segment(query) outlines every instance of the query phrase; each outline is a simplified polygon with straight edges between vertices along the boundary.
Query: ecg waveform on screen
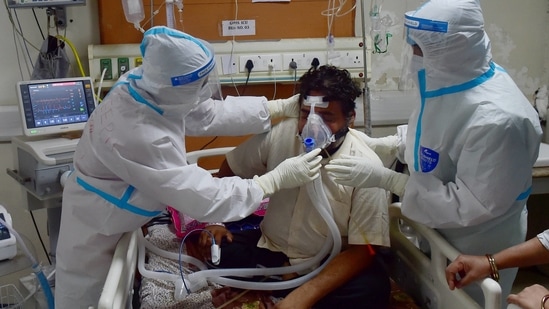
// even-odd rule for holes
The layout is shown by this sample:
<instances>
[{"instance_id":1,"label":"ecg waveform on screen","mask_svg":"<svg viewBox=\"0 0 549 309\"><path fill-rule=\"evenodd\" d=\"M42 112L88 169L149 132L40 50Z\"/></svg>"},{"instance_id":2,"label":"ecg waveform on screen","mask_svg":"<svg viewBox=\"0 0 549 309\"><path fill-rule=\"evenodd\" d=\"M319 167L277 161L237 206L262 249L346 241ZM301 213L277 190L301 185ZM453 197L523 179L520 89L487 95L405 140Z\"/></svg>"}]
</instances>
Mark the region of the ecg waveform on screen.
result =
<instances>
[{"instance_id":1,"label":"ecg waveform on screen","mask_svg":"<svg viewBox=\"0 0 549 309\"><path fill-rule=\"evenodd\" d=\"M64 114L68 112L74 111L78 110L77 105L78 104L55 101L50 102L44 101L33 105L33 109L37 116L44 115L44 116L48 115L57 114Z\"/></svg>"},{"instance_id":2,"label":"ecg waveform on screen","mask_svg":"<svg viewBox=\"0 0 549 309\"><path fill-rule=\"evenodd\" d=\"M51 91L46 93L38 93L33 96L32 101L32 106L34 117L37 119L50 117L55 115L57 116L68 115L74 113L81 113L83 108L85 107L85 101L81 93L77 91L53 92Z\"/></svg>"}]
</instances>

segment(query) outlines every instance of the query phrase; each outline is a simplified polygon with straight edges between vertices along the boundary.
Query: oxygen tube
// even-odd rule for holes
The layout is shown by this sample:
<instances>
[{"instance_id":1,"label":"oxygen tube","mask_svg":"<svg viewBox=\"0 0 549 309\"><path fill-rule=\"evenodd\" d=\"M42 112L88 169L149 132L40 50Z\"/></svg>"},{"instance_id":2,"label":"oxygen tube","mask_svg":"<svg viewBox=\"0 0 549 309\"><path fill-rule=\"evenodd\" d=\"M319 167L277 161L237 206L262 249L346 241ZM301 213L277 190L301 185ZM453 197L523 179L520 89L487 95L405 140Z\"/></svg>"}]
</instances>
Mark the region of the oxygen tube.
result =
<instances>
[{"instance_id":1,"label":"oxygen tube","mask_svg":"<svg viewBox=\"0 0 549 309\"><path fill-rule=\"evenodd\" d=\"M186 292L182 288L181 276L177 274L162 273L146 270L144 266L145 256L145 247L160 256L174 260L180 260L197 266L200 270L187 276L189 291L194 292L206 286L208 281L224 285L243 289L260 290L278 290L294 288L306 282L319 273L331 259L339 253L341 248L341 235L333 218L330 206L322 185L322 181L320 177L305 186L313 204L322 217L327 223L330 233L320 251L313 257L305 262L290 266L267 268L244 268L210 269L201 261L191 256L185 255L180 256L176 253L161 249L148 242L140 232L139 235L139 245L138 266L140 274L146 277L175 282L176 286L176 300L186 296ZM224 278L226 276L241 277L281 275L290 273L307 271L322 261L329 252L330 254L323 264L305 275L291 280L276 282L258 282Z\"/></svg>"},{"instance_id":2,"label":"oxygen tube","mask_svg":"<svg viewBox=\"0 0 549 309\"><path fill-rule=\"evenodd\" d=\"M6 227L9 231L11 233L15 236L17 243L20 244L23 251L31 261L33 271L35 274L43 290L47 301L48 309L54 309L54 299L52 291L47 279L44 273L43 273L41 265L37 261L35 257L31 254L24 241L18 233L0 217L0 224Z\"/></svg>"},{"instance_id":3,"label":"oxygen tube","mask_svg":"<svg viewBox=\"0 0 549 309\"><path fill-rule=\"evenodd\" d=\"M217 269L207 269L206 265L195 258L187 255L182 255L182 260L197 266L200 270L187 276L185 286L190 287L189 292L194 292L206 286L208 281L237 288L255 290L281 290L294 288L301 285L315 276L340 252L342 244L339 230L333 218L333 214L322 184L321 176L306 185L307 192L312 203L326 223L330 232L320 250L315 256L304 262L290 266L267 268L239 268ZM182 289L183 283L180 275L155 272L144 270L145 247L161 256L175 260L179 258L178 254L166 251L158 248L146 241L144 237L140 234L139 251L139 271L143 276L171 281L176 284L175 299L181 299L187 295L187 291ZM226 276L237 277L269 276L293 273L302 273L315 267L317 268L302 276L290 280L274 282L265 282L247 281L229 278ZM324 263L317 267L323 260L325 259Z\"/></svg>"}]
</instances>

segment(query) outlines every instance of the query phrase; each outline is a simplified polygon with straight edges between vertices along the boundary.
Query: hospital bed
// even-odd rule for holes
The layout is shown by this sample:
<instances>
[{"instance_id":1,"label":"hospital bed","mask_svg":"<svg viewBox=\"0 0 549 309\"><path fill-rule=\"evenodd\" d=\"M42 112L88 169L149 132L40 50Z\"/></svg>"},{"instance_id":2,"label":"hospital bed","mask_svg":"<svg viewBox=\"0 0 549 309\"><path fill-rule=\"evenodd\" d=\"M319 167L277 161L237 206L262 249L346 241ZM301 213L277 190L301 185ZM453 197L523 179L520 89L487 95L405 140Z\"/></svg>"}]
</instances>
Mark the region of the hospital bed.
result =
<instances>
[{"instance_id":1,"label":"hospital bed","mask_svg":"<svg viewBox=\"0 0 549 309\"><path fill-rule=\"evenodd\" d=\"M484 293L485 301L484 307L480 306L474 301L462 290L449 290L445 276L445 269L448 262L457 258L459 252L453 247L434 230L402 216L400 209L400 203L394 203L389 207L390 223L391 251L394 257L389 264L391 276L401 288L414 298L417 304L422 308L434 309L439 308L449 309L478 308L501 308L501 288L497 282L488 277L479 283ZM431 254L426 254L419 249L416 242L409 239L410 236L427 243Z\"/></svg>"},{"instance_id":2,"label":"hospital bed","mask_svg":"<svg viewBox=\"0 0 549 309\"><path fill-rule=\"evenodd\" d=\"M501 308L501 287L493 280L488 278L478 283L482 287L485 297L485 306L480 306L461 290L450 291L447 286L444 272L448 261L456 258L459 252L445 241L436 231L406 218L401 215L399 203L394 203L389 207L390 224L391 250L389 264L392 278L401 289L414 300L418 307L432 309L442 308L447 309L478 308L492 309ZM131 308L133 292L133 282L136 275L137 245L137 233L142 233L138 231L126 233L118 243L99 304L99 309L125 308ZM188 154L189 163L197 163L199 158L223 155L233 147L226 147L192 152ZM418 239L428 243L430 247L430 255L424 254L409 238L411 230ZM408 229L405 235L402 229L403 225Z\"/></svg>"}]
</instances>

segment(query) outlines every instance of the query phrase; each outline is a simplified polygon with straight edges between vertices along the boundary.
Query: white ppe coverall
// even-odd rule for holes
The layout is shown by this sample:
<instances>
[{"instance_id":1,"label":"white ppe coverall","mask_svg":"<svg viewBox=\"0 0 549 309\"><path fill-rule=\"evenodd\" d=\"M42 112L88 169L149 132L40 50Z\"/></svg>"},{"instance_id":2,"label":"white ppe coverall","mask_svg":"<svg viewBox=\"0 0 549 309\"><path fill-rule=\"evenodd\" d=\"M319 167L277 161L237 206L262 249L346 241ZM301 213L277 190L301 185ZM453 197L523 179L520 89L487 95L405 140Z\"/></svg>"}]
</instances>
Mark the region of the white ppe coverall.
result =
<instances>
[{"instance_id":1,"label":"white ppe coverall","mask_svg":"<svg viewBox=\"0 0 549 309\"><path fill-rule=\"evenodd\" d=\"M410 170L410 178L406 185L402 203L402 213L412 219L435 228L454 246L464 254L482 255L496 252L524 241L526 233L526 202L532 186L532 167L537 158L542 132L535 110L510 77L503 69L492 61L489 38L485 32L482 11L477 0L431 0L413 12L407 13L405 24L409 31L408 36L423 50L423 68L418 74L421 102L409 118L405 158ZM510 292L517 269L501 270L500 281L504 297ZM481 291L473 285L470 292L483 305ZM421 26L424 22L429 24L426 29Z\"/></svg>"},{"instance_id":2,"label":"white ppe coverall","mask_svg":"<svg viewBox=\"0 0 549 309\"><path fill-rule=\"evenodd\" d=\"M141 47L144 61L141 67L130 71L111 91L90 117L74 155L74 171L67 180L63 194L61 226L57 250L55 302L58 309L88 308L97 304L116 245L123 233L135 230L160 213L169 205L192 217L207 221L229 221L244 218L254 211L264 197L264 192L256 182L235 177L215 179L205 170L186 162L185 135L237 135L263 132L270 128L270 119L264 98L229 98L224 102L207 100L197 106L207 73L209 62L213 57L200 41L166 28L152 28L145 33ZM188 72L177 80L169 77Z\"/></svg>"}]
</instances>

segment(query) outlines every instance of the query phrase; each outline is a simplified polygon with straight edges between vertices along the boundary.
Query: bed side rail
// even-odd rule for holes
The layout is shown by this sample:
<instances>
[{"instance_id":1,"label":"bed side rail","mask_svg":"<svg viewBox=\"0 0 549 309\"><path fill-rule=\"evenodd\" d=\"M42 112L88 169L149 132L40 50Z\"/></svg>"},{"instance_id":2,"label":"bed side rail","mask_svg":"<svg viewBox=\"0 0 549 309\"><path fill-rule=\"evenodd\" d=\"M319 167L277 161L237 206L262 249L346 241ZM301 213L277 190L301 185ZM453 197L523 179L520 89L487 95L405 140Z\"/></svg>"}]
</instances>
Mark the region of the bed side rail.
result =
<instances>
[{"instance_id":1,"label":"bed side rail","mask_svg":"<svg viewBox=\"0 0 549 309\"><path fill-rule=\"evenodd\" d=\"M401 213L400 203L392 203L389 208L391 245L392 250L395 255L395 260L391 267L393 279L418 302L422 308L443 308L447 309L482 308L471 297L461 290L451 291L448 287L445 276L445 271L448 261L453 261L460 253L452 246L437 232L433 229L404 217ZM485 299L484 309L501 309L501 286L491 278L487 278L477 283L482 287ZM404 222L424 240L428 242L430 247L430 258L420 250L401 231L399 222Z\"/></svg>"}]
</instances>

